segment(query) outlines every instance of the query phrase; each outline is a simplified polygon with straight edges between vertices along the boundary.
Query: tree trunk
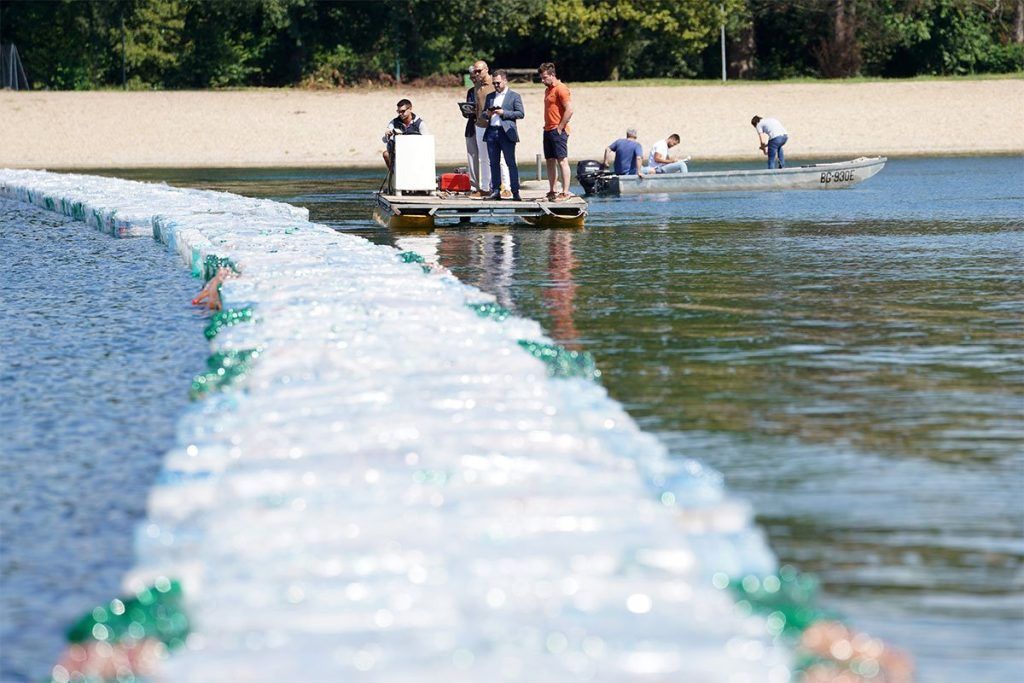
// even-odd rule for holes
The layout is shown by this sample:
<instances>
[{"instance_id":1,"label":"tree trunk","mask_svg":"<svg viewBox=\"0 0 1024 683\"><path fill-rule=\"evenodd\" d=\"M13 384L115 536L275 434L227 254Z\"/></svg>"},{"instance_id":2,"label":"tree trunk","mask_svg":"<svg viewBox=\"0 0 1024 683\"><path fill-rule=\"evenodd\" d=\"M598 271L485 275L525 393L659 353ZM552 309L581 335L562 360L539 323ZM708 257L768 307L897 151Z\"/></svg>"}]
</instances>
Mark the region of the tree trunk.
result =
<instances>
[{"instance_id":1,"label":"tree trunk","mask_svg":"<svg viewBox=\"0 0 1024 683\"><path fill-rule=\"evenodd\" d=\"M615 81L619 81L621 76L620 65L625 51L623 47L622 25L617 21L610 26L610 40L608 45L613 46L607 52L606 72L608 80Z\"/></svg>"},{"instance_id":2,"label":"tree trunk","mask_svg":"<svg viewBox=\"0 0 1024 683\"><path fill-rule=\"evenodd\" d=\"M1017 0L1014 15L1014 26L1013 39L1016 44L1024 43L1024 0Z\"/></svg>"},{"instance_id":3,"label":"tree trunk","mask_svg":"<svg viewBox=\"0 0 1024 683\"><path fill-rule=\"evenodd\" d=\"M832 34L830 38L823 40L815 52L819 65L819 69L822 75L830 78L855 76L859 71L861 60L860 46L857 40L856 31L857 25L855 0L832 0Z\"/></svg>"},{"instance_id":4,"label":"tree trunk","mask_svg":"<svg viewBox=\"0 0 1024 683\"><path fill-rule=\"evenodd\" d=\"M835 40L837 52L839 70L843 76L853 76L858 73L861 61L860 48L856 38L856 11L855 0L835 0Z\"/></svg>"},{"instance_id":5,"label":"tree trunk","mask_svg":"<svg viewBox=\"0 0 1024 683\"><path fill-rule=\"evenodd\" d=\"M755 60L757 49L754 24L752 19L740 29L735 39L730 45L727 73L730 78L740 79L751 78L755 75Z\"/></svg>"}]
</instances>

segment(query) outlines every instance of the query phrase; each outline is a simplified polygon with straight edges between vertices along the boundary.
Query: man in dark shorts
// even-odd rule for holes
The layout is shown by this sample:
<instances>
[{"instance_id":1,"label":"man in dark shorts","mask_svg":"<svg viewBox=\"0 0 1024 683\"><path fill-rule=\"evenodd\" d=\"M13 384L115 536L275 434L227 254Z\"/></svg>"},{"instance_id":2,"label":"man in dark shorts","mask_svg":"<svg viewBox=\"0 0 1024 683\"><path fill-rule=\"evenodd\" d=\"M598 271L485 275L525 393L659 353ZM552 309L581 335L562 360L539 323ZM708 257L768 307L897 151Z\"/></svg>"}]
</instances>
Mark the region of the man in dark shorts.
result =
<instances>
[{"instance_id":1,"label":"man in dark shorts","mask_svg":"<svg viewBox=\"0 0 1024 683\"><path fill-rule=\"evenodd\" d=\"M542 82L546 87L544 98L544 119L543 150L546 161L549 186L548 200L558 201L570 197L569 187L571 178L567 156L567 147L569 132L568 123L574 113L569 88L557 78L555 63L544 63L537 70ZM556 191L557 169L561 169L562 188L560 192Z\"/></svg>"}]
</instances>

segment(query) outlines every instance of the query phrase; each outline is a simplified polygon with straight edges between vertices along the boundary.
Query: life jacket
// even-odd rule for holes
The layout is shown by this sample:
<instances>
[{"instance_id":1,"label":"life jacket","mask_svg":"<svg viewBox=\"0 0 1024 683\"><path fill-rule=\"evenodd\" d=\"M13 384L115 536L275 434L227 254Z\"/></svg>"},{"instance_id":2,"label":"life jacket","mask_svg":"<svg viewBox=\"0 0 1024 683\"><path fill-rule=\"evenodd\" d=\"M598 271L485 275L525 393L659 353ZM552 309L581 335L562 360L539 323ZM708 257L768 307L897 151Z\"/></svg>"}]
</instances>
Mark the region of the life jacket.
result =
<instances>
[{"instance_id":1,"label":"life jacket","mask_svg":"<svg viewBox=\"0 0 1024 683\"><path fill-rule=\"evenodd\" d=\"M423 118L416 116L412 122L407 126L403 124L400 117L396 117L392 120L391 125L395 130L400 132L405 135L420 135L420 126Z\"/></svg>"}]
</instances>

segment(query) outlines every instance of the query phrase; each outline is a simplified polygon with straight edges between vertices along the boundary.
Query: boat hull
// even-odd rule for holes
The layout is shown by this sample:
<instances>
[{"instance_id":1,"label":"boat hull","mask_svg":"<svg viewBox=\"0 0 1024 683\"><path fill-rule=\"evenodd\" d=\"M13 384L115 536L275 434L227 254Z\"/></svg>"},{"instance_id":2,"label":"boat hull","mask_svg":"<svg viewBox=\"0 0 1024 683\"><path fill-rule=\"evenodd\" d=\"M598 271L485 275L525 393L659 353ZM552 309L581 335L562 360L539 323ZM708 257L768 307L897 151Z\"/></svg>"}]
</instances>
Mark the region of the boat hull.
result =
<instances>
[{"instance_id":1,"label":"boat hull","mask_svg":"<svg viewBox=\"0 0 1024 683\"><path fill-rule=\"evenodd\" d=\"M593 185L591 193L601 196L620 196L642 194L790 190L825 190L844 189L855 185L877 174L885 165L887 157L871 157L842 162L810 165L772 170L766 169L752 170L699 172L648 175L642 178L634 175L599 177Z\"/></svg>"},{"instance_id":2,"label":"boat hull","mask_svg":"<svg viewBox=\"0 0 1024 683\"><path fill-rule=\"evenodd\" d=\"M553 212L548 214L540 216L525 216L521 218L525 223L531 226L544 229L582 229L584 225L586 214L568 215L562 215Z\"/></svg>"},{"instance_id":3,"label":"boat hull","mask_svg":"<svg viewBox=\"0 0 1024 683\"><path fill-rule=\"evenodd\" d=\"M386 210L379 207L375 207L373 215L374 220L379 224L390 229L400 231L432 231L435 227L435 223L434 216L429 214L397 214Z\"/></svg>"}]
</instances>

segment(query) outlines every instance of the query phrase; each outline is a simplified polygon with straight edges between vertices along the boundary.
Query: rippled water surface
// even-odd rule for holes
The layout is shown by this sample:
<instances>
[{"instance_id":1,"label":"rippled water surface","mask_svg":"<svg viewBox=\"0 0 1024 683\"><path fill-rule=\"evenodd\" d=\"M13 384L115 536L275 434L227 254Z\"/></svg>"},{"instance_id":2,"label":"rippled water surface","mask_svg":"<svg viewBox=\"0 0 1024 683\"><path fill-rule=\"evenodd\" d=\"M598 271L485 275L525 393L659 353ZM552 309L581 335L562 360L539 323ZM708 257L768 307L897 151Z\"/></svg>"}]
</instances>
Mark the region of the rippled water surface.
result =
<instances>
[{"instance_id":1,"label":"rippled water surface","mask_svg":"<svg viewBox=\"0 0 1024 683\"><path fill-rule=\"evenodd\" d=\"M0 680L37 681L44 679L64 644L63 629L84 612L120 593L121 579L133 563L132 527L144 513L146 493L158 470L163 452L173 444L174 425L187 406L188 381L203 368L207 347L202 335L203 319L189 304L198 284L176 258L149 239L116 240L56 214L0 199L0 532Z\"/></svg>"},{"instance_id":2,"label":"rippled water surface","mask_svg":"<svg viewBox=\"0 0 1024 683\"><path fill-rule=\"evenodd\" d=\"M543 323L549 334L570 347L592 351L604 373L603 383L645 428L658 434L676 455L697 456L724 472L729 488L752 502L779 558L822 578L825 604L844 613L849 621L914 653L923 681L1016 681L1024 668L1024 392L1024 164L1021 158L896 159L865 185L845 191L649 197L593 201L585 230L564 233L505 226L448 227L426 234L395 235L371 223L371 195L382 175L373 171L156 171L112 174L279 199L310 208L312 220L419 253L450 268L459 278L495 294L503 304Z\"/></svg>"}]
</instances>

